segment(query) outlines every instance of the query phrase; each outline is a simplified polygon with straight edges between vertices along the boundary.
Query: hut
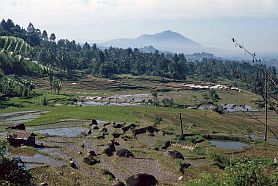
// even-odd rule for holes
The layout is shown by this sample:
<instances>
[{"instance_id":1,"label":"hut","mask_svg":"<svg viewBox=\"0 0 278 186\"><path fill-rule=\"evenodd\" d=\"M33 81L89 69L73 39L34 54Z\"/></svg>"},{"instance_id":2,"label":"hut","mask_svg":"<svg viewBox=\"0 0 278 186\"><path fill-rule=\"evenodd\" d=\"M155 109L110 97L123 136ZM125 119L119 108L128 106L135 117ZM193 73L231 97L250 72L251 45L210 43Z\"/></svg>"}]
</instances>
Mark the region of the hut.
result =
<instances>
[{"instance_id":1,"label":"hut","mask_svg":"<svg viewBox=\"0 0 278 186\"><path fill-rule=\"evenodd\" d=\"M12 132L8 134L6 138L9 143L10 144L14 146L19 146L23 145L30 146L35 146L35 137L36 135L30 131L23 131L17 130L19 131L12 131Z\"/></svg>"}]
</instances>

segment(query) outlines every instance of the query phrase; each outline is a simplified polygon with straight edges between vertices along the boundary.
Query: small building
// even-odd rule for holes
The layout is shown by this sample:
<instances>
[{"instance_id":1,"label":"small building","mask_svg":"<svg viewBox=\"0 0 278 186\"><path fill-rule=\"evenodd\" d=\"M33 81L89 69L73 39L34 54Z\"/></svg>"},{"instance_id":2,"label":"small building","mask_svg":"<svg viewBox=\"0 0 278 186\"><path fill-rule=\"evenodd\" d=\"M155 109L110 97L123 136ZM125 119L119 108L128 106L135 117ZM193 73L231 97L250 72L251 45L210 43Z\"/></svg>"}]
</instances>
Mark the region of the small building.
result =
<instances>
[{"instance_id":1,"label":"small building","mask_svg":"<svg viewBox=\"0 0 278 186\"><path fill-rule=\"evenodd\" d=\"M6 138L10 145L17 146L25 145L28 146L35 146L35 136L36 136L33 132L29 131L23 131L17 130L19 131L12 131L12 132L8 134Z\"/></svg>"}]
</instances>

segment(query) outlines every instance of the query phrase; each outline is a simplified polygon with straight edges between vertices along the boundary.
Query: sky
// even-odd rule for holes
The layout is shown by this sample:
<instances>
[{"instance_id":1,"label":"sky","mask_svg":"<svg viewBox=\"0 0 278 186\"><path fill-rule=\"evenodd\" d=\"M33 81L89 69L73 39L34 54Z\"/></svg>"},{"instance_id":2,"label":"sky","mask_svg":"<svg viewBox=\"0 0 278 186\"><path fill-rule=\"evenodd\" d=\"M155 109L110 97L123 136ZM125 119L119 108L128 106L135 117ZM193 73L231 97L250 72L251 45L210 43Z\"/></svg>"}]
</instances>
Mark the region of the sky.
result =
<instances>
[{"instance_id":1,"label":"sky","mask_svg":"<svg viewBox=\"0 0 278 186\"><path fill-rule=\"evenodd\" d=\"M263 53L278 53L278 0L0 0L0 19L11 19L16 23L26 28L30 21L35 27L42 30L46 30L50 33L54 32L58 38L65 38L79 42L88 41L105 41L118 38L135 38L142 34L152 34L161 32L165 30L172 30L178 32L191 39L207 47L221 48L231 50L235 48L231 41L231 37L235 37L238 41L251 50Z\"/></svg>"}]
</instances>

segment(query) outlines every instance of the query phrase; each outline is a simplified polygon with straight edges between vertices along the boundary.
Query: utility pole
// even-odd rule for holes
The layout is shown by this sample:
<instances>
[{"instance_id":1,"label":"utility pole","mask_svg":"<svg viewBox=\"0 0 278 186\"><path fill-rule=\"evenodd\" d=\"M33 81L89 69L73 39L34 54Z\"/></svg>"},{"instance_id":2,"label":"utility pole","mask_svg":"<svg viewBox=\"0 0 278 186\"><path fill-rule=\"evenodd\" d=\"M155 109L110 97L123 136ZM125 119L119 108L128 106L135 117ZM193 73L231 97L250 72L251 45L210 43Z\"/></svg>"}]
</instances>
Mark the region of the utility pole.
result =
<instances>
[{"instance_id":1,"label":"utility pole","mask_svg":"<svg viewBox=\"0 0 278 186\"><path fill-rule=\"evenodd\" d=\"M267 141L268 123L268 94L267 79L267 75L265 75L265 93L264 97L266 98L264 98L265 104L265 128L264 141Z\"/></svg>"},{"instance_id":2,"label":"utility pole","mask_svg":"<svg viewBox=\"0 0 278 186\"><path fill-rule=\"evenodd\" d=\"M182 115L180 112L180 125L181 131L181 135L184 136L183 129Z\"/></svg>"}]
</instances>

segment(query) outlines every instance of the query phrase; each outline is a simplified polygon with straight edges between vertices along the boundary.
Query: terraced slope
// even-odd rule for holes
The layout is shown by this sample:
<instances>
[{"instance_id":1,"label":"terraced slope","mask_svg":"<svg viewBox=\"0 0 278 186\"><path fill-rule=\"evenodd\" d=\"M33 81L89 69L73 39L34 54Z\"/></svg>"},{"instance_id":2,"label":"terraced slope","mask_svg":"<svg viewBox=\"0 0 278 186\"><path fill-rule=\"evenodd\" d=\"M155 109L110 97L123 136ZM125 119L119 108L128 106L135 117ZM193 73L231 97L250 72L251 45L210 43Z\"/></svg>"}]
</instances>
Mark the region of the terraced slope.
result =
<instances>
[{"instance_id":1,"label":"terraced slope","mask_svg":"<svg viewBox=\"0 0 278 186\"><path fill-rule=\"evenodd\" d=\"M34 52L34 48L32 47L25 41L23 39L12 36L0 36L0 71L5 72L3 73L7 75L10 74L20 74L25 75L37 73L41 73L48 68L40 63L29 58L30 55L33 50Z\"/></svg>"},{"instance_id":2,"label":"terraced slope","mask_svg":"<svg viewBox=\"0 0 278 186\"><path fill-rule=\"evenodd\" d=\"M25 53L30 53L33 49L27 42L20 38L15 37L11 36L0 36L0 46L1 52L6 51L16 53L22 54Z\"/></svg>"}]
</instances>

